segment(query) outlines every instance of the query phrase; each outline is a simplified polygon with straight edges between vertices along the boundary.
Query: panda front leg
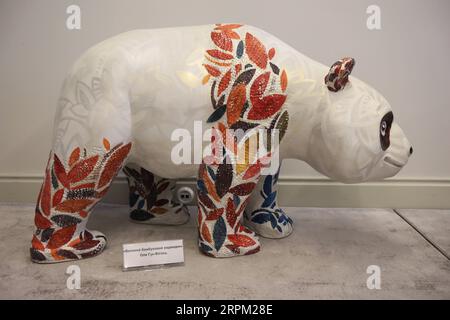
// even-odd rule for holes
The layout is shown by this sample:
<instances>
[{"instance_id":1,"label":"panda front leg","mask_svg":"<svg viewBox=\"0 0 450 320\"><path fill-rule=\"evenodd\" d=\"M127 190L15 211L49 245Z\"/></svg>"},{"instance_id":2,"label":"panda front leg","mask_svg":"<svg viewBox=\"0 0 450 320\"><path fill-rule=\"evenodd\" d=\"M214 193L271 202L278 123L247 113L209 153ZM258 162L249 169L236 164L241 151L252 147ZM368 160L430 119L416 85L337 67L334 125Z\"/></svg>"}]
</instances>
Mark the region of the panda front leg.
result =
<instances>
[{"instance_id":1,"label":"panda front leg","mask_svg":"<svg viewBox=\"0 0 450 320\"><path fill-rule=\"evenodd\" d=\"M293 230L293 222L291 218L287 216L277 203L278 189L278 179L281 166L280 166L275 174L261 177L252 194L244 214L244 224L263 237L279 239L289 236Z\"/></svg>"},{"instance_id":2,"label":"panda front leg","mask_svg":"<svg viewBox=\"0 0 450 320\"><path fill-rule=\"evenodd\" d=\"M116 141L112 145L107 138L100 139L96 145L76 147L67 155L52 151L49 158L45 172L45 177L39 194L35 211L35 229L32 239L30 251L32 261L39 263L51 263L82 259L100 254L106 246L106 238L101 232L87 230L86 225L94 207L105 195L112 181L124 163L131 149L131 142L123 141Z\"/></svg>"},{"instance_id":3,"label":"panda front leg","mask_svg":"<svg viewBox=\"0 0 450 320\"><path fill-rule=\"evenodd\" d=\"M123 170L127 177L129 188L130 219L134 222L147 224L180 225L186 223L189 219L189 212L187 206L176 201L174 192L176 184L176 180L164 179L143 168L133 164L127 164Z\"/></svg>"}]
</instances>

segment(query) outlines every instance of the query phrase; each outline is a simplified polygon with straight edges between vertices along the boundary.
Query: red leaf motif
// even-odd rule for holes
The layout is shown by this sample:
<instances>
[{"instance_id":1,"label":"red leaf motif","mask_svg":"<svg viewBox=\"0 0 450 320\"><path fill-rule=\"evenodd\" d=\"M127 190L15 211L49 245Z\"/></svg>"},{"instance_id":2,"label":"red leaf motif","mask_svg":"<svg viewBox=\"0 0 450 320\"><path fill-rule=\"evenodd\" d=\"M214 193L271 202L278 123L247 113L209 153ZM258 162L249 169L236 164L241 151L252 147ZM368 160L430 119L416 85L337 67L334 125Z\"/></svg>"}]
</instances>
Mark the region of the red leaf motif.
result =
<instances>
[{"instance_id":1,"label":"red leaf motif","mask_svg":"<svg viewBox=\"0 0 450 320\"><path fill-rule=\"evenodd\" d=\"M250 110L248 114L248 119L253 120L259 120L266 119L271 116L278 112L286 100L286 95L274 94L260 99L259 98L251 99L251 100L253 106Z\"/></svg>"},{"instance_id":2,"label":"red leaf motif","mask_svg":"<svg viewBox=\"0 0 450 320\"><path fill-rule=\"evenodd\" d=\"M226 218L230 226L231 226L233 229L236 222L238 216L237 215L235 209L234 202L232 198L228 198L226 210Z\"/></svg>"},{"instance_id":3,"label":"red leaf motif","mask_svg":"<svg viewBox=\"0 0 450 320\"><path fill-rule=\"evenodd\" d=\"M204 66L207 71L211 76L216 77L220 76L221 72L217 69L209 65L205 64L204 65Z\"/></svg>"},{"instance_id":4,"label":"red leaf motif","mask_svg":"<svg viewBox=\"0 0 450 320\"><path fill-rule=\"evenodd\" d=\"M54 207L58 205L61 201L63 197L64 193L64 189L60 189L54 193L52 201L52 207Z\"/></svg>"},{"instance_id":5,"label":"red leaf motif","mask_svg":"<svg viewBox=\"0 0 450 320\"><path fill-rule=\"evenodd\" d=\"M57 205L55 209L58 211L72 213L76 213L84 209L89 205L93 203L93 200L87 199L69 199Z\"/></svg>"},{"instance_id":6,"label":"red leaf motif","mask_svg":"<svg viewBox=\"0 0 450 320\"><path fill-rule=\"evenodd\" d=\"M268 57L270 61L274 56L275 54L275 49L273 48L271 48L268 52Z\"/></svg>"},{"instance_id":7,"label":"red leaf motif","mask_svg":"<svg viewBox=\"0 0 450 320\"><path fill-rule=\"evenodd\" d=\"M239 84L232 89L228 97L227 104L227 121L229 126L235 123L239 118L246 100L246 88L245 84Z\"/></svg>"},{"instance_id":8,"label":"red leaf motif","mask_svg":"<svg viewBox=\"0 0 450 320\"><path fill-rule=\"evenodd\" d=\"M34 248L34 249L43 251L45 249L44 246L40 240L34 235L33 234L32 243L32 248Z\"/></svg>"},{"instance_id":9,"label":"red leaf motif","mask_svg":"<svg viewBox=\"0 0 450 320\"><path fill-rule=\"evenodd\" d=\"M245 42L247 55L249 56L250 60L254 62L259 68L264 69L266 68L268 59L264 45L255 37L251 34L247 32Z\"/></svg>"},{"instance_id":10,"label":"red leaf motif","mask_svg":"<svg viewBox=\"0 0 450 320\"><path fill-rule=\"evenodd\" d=\"M211 34L211 38L215 45L216 45L220 48L227 51L232 51L233 49L232 41L231 40L225 33L221 32L212 32Z\"/></svg>"},{"instance_id":11,"label":"red leaf motif","mask_svg":"<svg viewBox=\"0 0 450 320\"><path fill-rule=\"evenodd\" d=\"M260 98L264 93L268 84L270 76L270 72L266 72L256 78L251 86L250 93L250 95L251 99Z\"/></svg>"},{"instance_id":12,"label":"red leaf motif","mask_svg":"<svg viewBox=\"0 0 450 320\"><path fill-rule=\"evenodd\" d=\"M234 58L233 55L226 53L220 51L215 49L211 49L213 50L207 50L207 52L211 57L222 60L229 60Z\"/></svg>"},{"instance_id":13,"label":"red leaf motif","mask_svg":"<svg viewBox=\"0 0 450 320\"><path fill-rule=\"evenodd\" d=\"M253 239L248 236L240 234L235 234L237 235L232 234L230 235L228 235L228 239L234 244L241 247L249 247L255 245L256 243Z\"/></svg>"},{"instance_id":14,"label":"red leaf motif","mask_svg":"<svg viewBox=\"0 0 450 320\"><path fill-rule=\"evenodd\" d=\"M48 216L50 214L51 196L51 190L50 175L48 169L46 171L45 181L44 179L43 189L41 197L41 208L44 214Z\"/></svg>"},{"instance_id":15,"label":"red leaf motif","mask_svg":"<svg viewBox=\"0 0 450 320\"><path fill-rule=\"evenodd\" d=\"M245 196L251 193L253 190L255 186L255 183L251 182L249 183L247 183L241 184L232 188L229 190L230 192L239 196Z\"/></svg>"},{"instance_id":16,"label":"red leaf motif","mask_svg":"<svg viewBox=\"0 0 450 320\"><path fill-rule=\"evenodd\" d=\"M70 188L70 185L64 166L56 154L54 154L54 161L53 166L55 174L59 182L66 188ZM72 152L72 154L70 158L72 159L72 157L75 158L74 153L76 149Z\"/></svg>"},{"instance_id":17,"label":"red leaf motif","mask_svg":"<svg viewBox=\"0 0 450 320\"><path fill-rule=\"evenodd\" d=\"M67 176L70 183L76 183L81 181L87 177L93 170L98 160L99 156L95 154L95 156L89 158L81 161L74 165L74 166L69 172Z\"/></svg>"},{"instance_id":18,"label":"red leaf motif","mask_svg":"<svg viewBox=\"0 0 450 320\"><path fill-rule=\"evenodd\" d=\"M80 149L81 148L77 147L72 152L69 159L69 167L73 167L71 166L78 161L80 157Z\"/></svg>"},{"instance_id":19,"label":"red leaf motif","mask_svg":"<svg viewBox=\"0 0 450 320\"><path fill-rule=\"evenodd\" d=\"M219 24L213 29L216 30L221 30L225 31L234 29L238 28L242 26L242 24L229 24L221 25L223 24Z\"/></svg>"},{"instance_id":20,"label":"red leaf motif","mask_svg":"<svg viewBox=\"0 0 450 320\"><path fill-rule=\"evenodd\" d=\"M35 216L34 222L36 227L43 230L48 228L52 226L52 223L47 219L38 211L36 211Z\"/></svg>"},{"instance_id":21,"label":"red leaf motif","mask_svg":"<svg viewBox=\"0 0 450 320\"><path fill-rule=\"evenodd\" d=\"M245 180L249 179L259 174L261 169L261 165L258 161L258 163L252 165L248 168L243 177L244 181Z\"/></svg>"},{"instance_id":22,"label":"red leaf motif","mask_svg":"<svg viewBox=\"0 0 450 320\"><path fill-rule=\"evenodd\" d=\"M105 150L109 151L110 149L110 143L108 139L104 138L103 139L103 145L105 149Z\"/></svg>"},{"instance_id":23,"label":"red leaf motif","mask_svg":"<svg viewBox=\"0 0 450 320\"><path fill-rule=\"evenodd\" d=\"M224 210L224 208L219 208L221 209L217 209L210 211L212 212L207 213L206 220L216 220L223 214Z\"/></svg>"},{"instance_id":24,"label":"red leaf motif","mask_svg":"<svg viewBox=\"0 0 450 320\"><path fill-rule=\"evenodd\" d=\"M201 234L203 239L204 240L209 243L212 243L212 239L208 228L205 222L202 226L201 230Z\"/></svg>"},{"instance_id":25,"label":"red leaf motif","mask_svg":"<svg viewBox=\"0 0 450 320\"><path fill-rule=\"evenodd\" d=\"M49 241L47 244L47 248L50 249L56 249L62 246L70 241L75 231L77 226L75 225L71 225L73 226L66 227L54 232Z\"/></svg>"},{"instance_id":26,"label":"red leaf motif","mask_svg":"<svg viewBox=\"0 0 450 320\"><path fill-rule=\"evenodd\" d=\"M131 148L131 142L122 146L113 152L107 161L100 176L100 178L97 187L99 189L109 184L114 176L116 175L123 163L129 152Z\"/></svg>"},{"instance_id":27,"label":"red leaf motif","mask_svg":"<svg viewBox=\"0 0 450 320\"><path fill-rule=\"evenodd\" d=\"M228 87L230 83L231 77L231 70L229 70L229 71L224 74L226 75L224 75L219 83L218 89L218 93L217 96L219 97L223 91L225 91Z\"/></svg>"}]
</instances>

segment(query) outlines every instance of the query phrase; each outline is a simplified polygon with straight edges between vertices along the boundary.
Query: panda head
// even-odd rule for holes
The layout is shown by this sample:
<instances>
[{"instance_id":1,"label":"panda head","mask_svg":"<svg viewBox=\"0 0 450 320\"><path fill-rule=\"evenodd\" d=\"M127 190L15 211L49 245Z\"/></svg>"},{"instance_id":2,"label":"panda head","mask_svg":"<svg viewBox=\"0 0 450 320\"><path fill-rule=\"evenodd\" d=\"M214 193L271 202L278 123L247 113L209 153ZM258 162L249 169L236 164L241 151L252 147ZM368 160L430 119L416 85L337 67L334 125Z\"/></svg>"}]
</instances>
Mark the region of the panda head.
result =
<instances>
[{"instance_id":1,"label":"panda head","mask_svg":"<svg viewBox=\"0 0 450 320\"><path fill-rule=\"evenodd\" d=\"M393 176L399 172L406 164L413 150L403 131L395 121L395 117L388 102L374 89L365 83L353 77L348 80L355 62L352 58L344 58L333 64L325 78L326 93L317 113L320 118L310 135L307 162L317 170L333 179L347 183L352 183L377 180Z\"/></svg>"}]
</instances>

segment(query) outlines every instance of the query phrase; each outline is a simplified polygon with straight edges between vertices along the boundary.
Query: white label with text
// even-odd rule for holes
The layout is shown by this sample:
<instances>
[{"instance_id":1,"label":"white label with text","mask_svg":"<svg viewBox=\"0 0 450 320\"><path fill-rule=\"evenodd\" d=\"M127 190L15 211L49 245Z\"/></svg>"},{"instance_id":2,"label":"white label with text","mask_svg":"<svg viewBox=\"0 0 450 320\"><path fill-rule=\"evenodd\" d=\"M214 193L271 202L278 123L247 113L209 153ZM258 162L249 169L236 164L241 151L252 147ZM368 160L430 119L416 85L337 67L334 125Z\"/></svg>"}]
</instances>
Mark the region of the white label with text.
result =
<instances>
[{"instance_id":1,"label":"white label with text","mask_svg":"<svg viewBox=\"0 0 450 320\"><path fill-rule=\"evenodd\" d=\"M123 249L124 269L152 266L184 263L184 251L183 240L167 240L165 241L159 241L130 244L124 244Z\"/></svg>"}]
</instances>

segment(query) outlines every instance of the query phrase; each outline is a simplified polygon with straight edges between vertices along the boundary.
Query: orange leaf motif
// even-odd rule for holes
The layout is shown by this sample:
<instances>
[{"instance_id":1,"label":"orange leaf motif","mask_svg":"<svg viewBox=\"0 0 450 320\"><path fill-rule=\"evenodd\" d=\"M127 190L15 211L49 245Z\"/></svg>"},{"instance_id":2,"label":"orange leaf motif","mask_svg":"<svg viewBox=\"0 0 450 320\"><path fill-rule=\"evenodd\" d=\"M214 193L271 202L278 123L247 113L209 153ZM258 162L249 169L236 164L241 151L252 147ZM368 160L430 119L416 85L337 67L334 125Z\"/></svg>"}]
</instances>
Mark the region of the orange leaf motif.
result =
<instances>
[{"instance_id":1,"label":"orange leaf motif","mask_svg":"<svg viewBox=\"0 0 450 320\"><path fill-rule=\"evenodd\" d=\"M45 249L44 246L40 240L34 235L33 234L32 243L32 248L34 248L34 249L43 251Z\"/></svg>"},{"instance_id":2,"label":"orange leaf motif","mask_svg":"<svg viewBox=\"0 0 450 320\"><path fill-rule=\"evenodd\" d=\"M207 225L206 227L206 223L205 222L202 226L201 230L201 234L203 239L204 240L209 243L212 243L212 239L209 231Z\"/></svg>"},{"instance_id":3,"label":"orange leaf motif","mask_svg":"<svg viewBox=\"0 0 450 320\"><path fill-rule=\"evenodd\" d=\"M244 181L245 180L249 179L255 176L260 173L261 168L261 164L259 162L257 163L252 165L248 168L243 177Z\"/></svg>"},{"instance_id":4,"label":"orange leaf motif","mask_svg":"<svg viewBox=\"0 0 450 320\"><path fill-rule=\"evenodd\" d=\"M220 48L227 51L232 51L233 49L232 41L231 40L225 33L221 32L212 32L211 34L211 38L215 45L216 45Z\"/></svg>"},{"instance_id":5,"label":"orange leaf motif","mask_svg":"<svg viewBox=\"0 0 450 320\"><path fill-rule=\"evenodd\" d=\"M60 189L54 193L52 201L52 207L54 207L58 205L61 201L63 197L64 193L64 189Z\"/></svg>"},{"instance_id":6,"label":"orange leaf motif","mask_svg":"<svg viewBox=\"0 0 450 320\"><path fill-rule=\"evenodd\" d=\"M44 217L39 211L36 211L35 216L34 223L35 221L35 226L40 229L45 229L49 228L52 224L49 220Z\"/></svg>"},{"instance_id":7,"label":"orange leaf motif","mask_svg":"<svg viewBox=\"0 0 450 320\"><path fill-rule=\"evenodd\" d=\"M286 99L286 95L274 94L260 99L256 98L251 100L253 107L249 112L247 117L251 120L260 120L265 119L270 117L280 110Z\"/></svg>"},{"instance_id":8,"label":"orange leaf motif","mask_svg":"<svg viewBox=\"0 0 450 320\"><path fill-rule=\"evenodd\" d=\"M207 50L207 52L211 57L222 60L229 60L234 58L233 55L219 51L220 50L211 49L213 50Z\"/></svg>"},{"instance_id":9,"label":"orange leaf motif","mask_svg":"<svg viewBox=\"0 0 450 320\"><path fill-rule=\"evenodd\" d=\"M239 234L230 234L232 235L228 235L228 239L234 244L238 246L245 247L247 247L255 245L256 243L253 239L245 235Z\"/></svg>"},{"instance_id":10,"label":"orange leaf motif","mask_svg":"<svg viewBox=\"0 0 450 320\"><path fill-rule=\"evenodd\" d=\"M131 148L131 142L127 144L120 147L114 151L107 161L101 173L99 181L97 187L99 189L109 184L114 176L116 175L123 163L129 152Z\"/></svg>"},{"instance_id":11,"label":"orange leaf motif","mask_svg":"<svg viewBox=\"0 0 450 320\"><path fill-rule=\"evenodd\" d=\"M248 34L247 32L245 41L246 51L251 61L253 61L259 68L264 69L266 68L268 59L264 45L255 37L249 33Z\"/></svg>"},{"instance_id":12,"label":"orange leaf motif","mask_svg":"<svg viewBox=\"0 0 450 320\"><path fill-rule=\"evenodd\" d=\"M283 92L285 92L285 91L287 87L288 82L287 75L285 70L283 70L280 77L280 85Z\"/></svg>"},{"instance_id":13,"label":"orange leaf motif","mask_svg":"<svg viewBox=\"0 0 450 320\"><path fill-rule=\"evenodd\" d=\"M231 70L229 70L229 71L224 74L226 75L224 75L219 83L218 89L218 93L217 96L219 97L223 91L225 91L228 87L230 83L231 77Z\"/></svg>"},{"instance_id":14,"label":"orange leaf motif","mask_svg":"<svg viewBox=\"0 0 450 320\"><path fill-rule=\"evenodd\" d=\"M242 24L230 24L222 25L220 24L218 25L213 29L218 30L230 30L238 28L242 26Z\"/></svg>"},{"instance_id":15,"label":"orange leaf motif","mask_svg":"<svg viewBox=\"0 0 450 320\"><path fill-rule=\"evenodd\" d=\"M58 211L72 213L76 213L84 209L89 205L93 203L93 200L89 199L68 199L70 200L66 200L61 203L57 205L55 209Z\"/></svg>"},{"instance_id":16,"label":"orange leaf motif","mask_svg":"<svg viewBox=\"0 0 450 320\"><path fill-rule=\"evenodd\" d=\"M54 232L49 241L47 245L48 250L49 249L55 249L59 248L70 241L75 231L77 226L75 225L71 225L73 226L66 227Z\"/></svg>"},{"instance_id":17,"label":"orange leaf motif","mask_svg":"<svg viewBox=\"0 0 450 320\"><path fill-rule=\"evenodd\" d=\"M104 148L108 151L110 150L110 143L108 139L104 138L103 139L103 144Z\"/></svg>"},{"instance_id":18,"label":"orange leaf motif","mask_svg":"<svg viewBox=\"0 0 450 320\"><path fill-rule=\"evenodd\" d=\"M100 156L96 155L94 156L81 161L74 165L74 166L69 172L67 176L70 183L76 183L81 181L87 177L93 170L98 160L99 157Z\"/></svg>"},{"instance_id":19,"label":"orange leaf motif","mask_svg":"<svg viewBox=\"0 0 450 320\"><path fill-rule=\"evenodd\" d=\"M218 77L221 74L219 70L209 65L205 64L204 65L204 66L209 74L214 77Z\"/></svg>"},{"instance_id":20,"label":"orange leaf motif","mask_svg":"<svg viewBox=\"0 0 450 320\"><path fill-rule=\"evenodd\" d=\"M231 198L232 197L228 198L226 210L226 217L228 222L232 228L233 228L236 222L237 218L238 217L236 213L233 199Z\"/></svg>"},{"instance_id":21,"label":"orange leaf motif","mask_svg":"<svg viewBox=\"0 0 450 320\"><path fill-rule=\"evenodd\" d=\"M270 61L274 56L275 54L275 49L273 48L271 48L268 52L268 57Z\"/></svg>"},{"instance_id":22,"label":"orange leaf motif","mask_svg":"<svg viewBox=\"0 0 450 320\"><path fill-rule=\"evenodd\" d=\"M80 154L80 149L81 148L77 147L72 152L69 159L69 165L71 168L73 164L79 160Z\"/></svg>"},{"instance_id":23,"label":"orange leaf motif","mask_svg":"<svg viewBox=\"0 0 450 320\"><path fill-rule=\"evenodd\" d=\"M239 118L246 100L246 88L245 84L241 83L233 88L230 93L228 97L227 104L227 122L229 126L235 123Z\"/></svg>"}]
</instances>

